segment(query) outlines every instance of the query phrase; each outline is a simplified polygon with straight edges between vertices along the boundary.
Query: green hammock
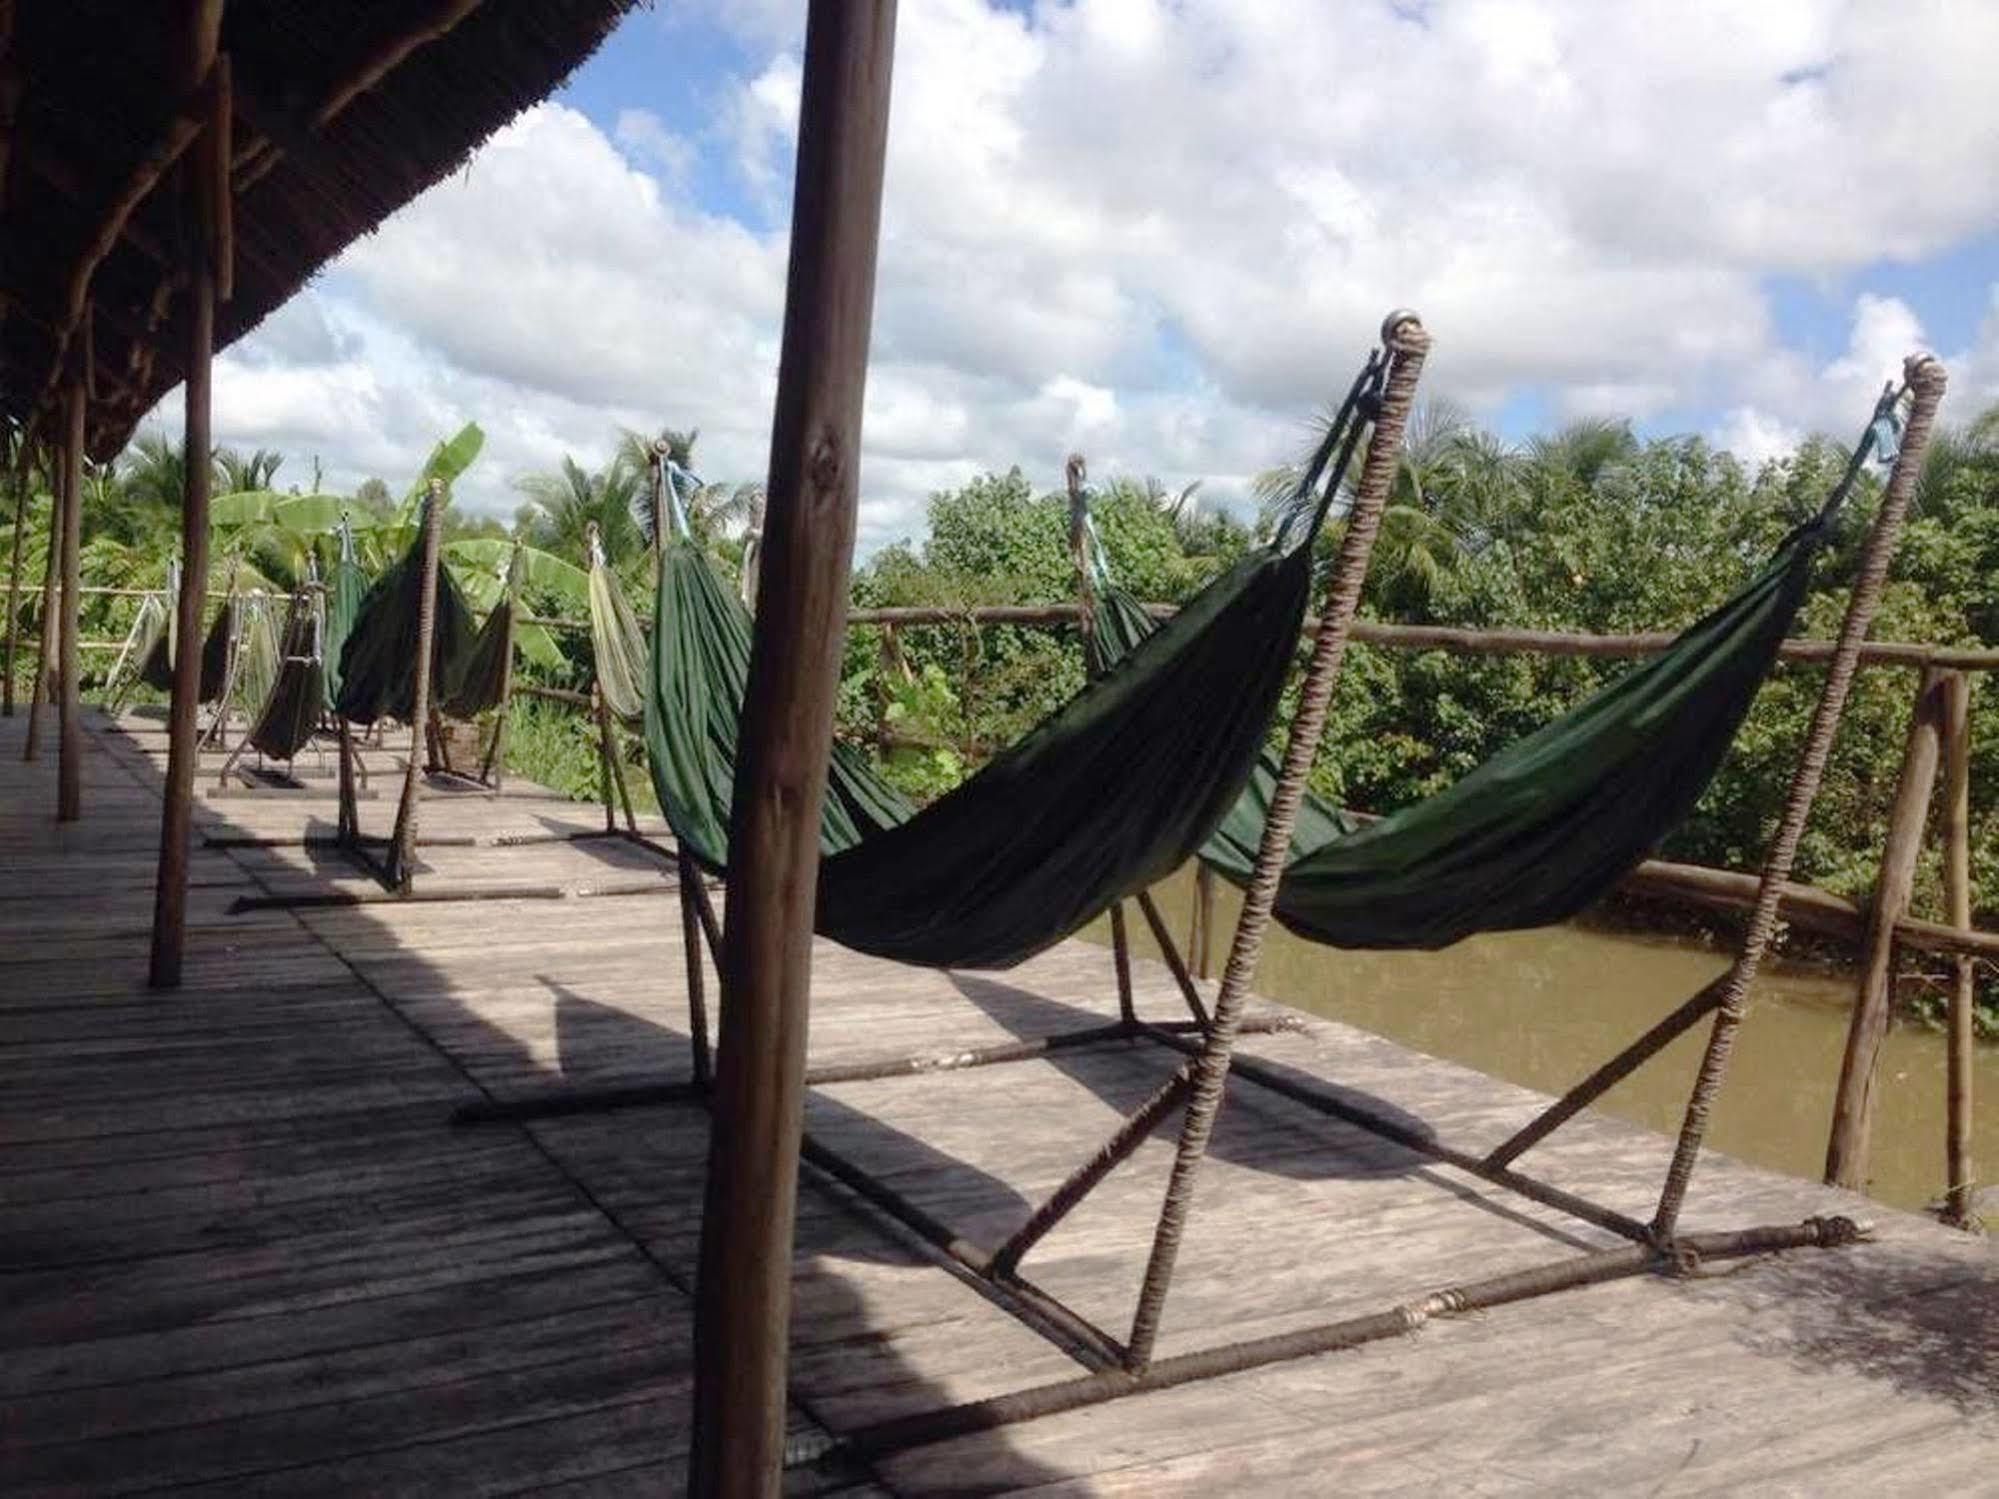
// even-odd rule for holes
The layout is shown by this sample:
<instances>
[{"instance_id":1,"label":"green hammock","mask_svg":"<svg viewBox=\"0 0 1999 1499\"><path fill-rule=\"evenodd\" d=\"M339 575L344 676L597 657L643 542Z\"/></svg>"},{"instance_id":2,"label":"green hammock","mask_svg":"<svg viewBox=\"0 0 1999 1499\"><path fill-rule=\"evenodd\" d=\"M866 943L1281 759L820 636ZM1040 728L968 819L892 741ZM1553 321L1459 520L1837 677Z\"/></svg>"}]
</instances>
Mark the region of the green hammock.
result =
<instances>
[{"instance_id":1,"label":"green hammock","mask_svg":"<svg viewBox=\"0 0 1999 1499\"><path fill-rule=\"evenodd\" d=\"M441 702L441 711L453 718L470 719L498 705L506 691L508 667L514 640L514 604L511 597L503 597L477 632L458 665L457 672Z\"/></svg>"},{"instance_id":2,"label":"green hammock","mask_svg":"<svg viewBox=\"0 0 1999 1499\"><path fill-rule=\"evenodd\" d=\"M198 701L202 703L214 702L221 696L227 684L230 644L238 611L238 602L233 593L223 602L204 639L201 650Z\"/></svg>"},{"instance_id":3,"label":"green hammock","mask_svg":"<svg viewBox=\"0 0 1999 1499\"><path fill-rule=\"evenodd\" d=\"M1367 826L1309 795L1301 808L1274 913L1288 929L1311 940L1348 948L1442 948L1475 933L1549 925L1574 916L1601 897L1689 814L1719 767L1790 629L1810 583L1812 564L1871 449L1889 452L1895 439L1892 397L1884 397L1842 480L1814 519L1790 533L1771 560L1730 599L1683 632L1665 652L1631 671L1566 714L1493 756L1446 790ZM1240 886L1251 877L1277 764L1265 755L1240 799L1200 853L1204 861ZM1143 638L1152 623L1137 603L1103 579L1094 619L1107 657Z\"/></svg>"},{"instance_id":4,"label":"green hammock","mask_svg":"<svg viewBox=\"0 0 1999 1499\"><path fill-rule=\"evenodd\" d=\"M362 600L342 648L335 712L354 723L369 724L383 717L408 722L414 710L415 672L423 566L423 526L419 524L405 553L378 578ZM448 571L440 563L437 578L430 679L435 689L453 681L476 632L473 618Z\"/></svg>"},{"instance_id":5,"label":"green hammock","mask_svg":"<svg viewBox=\"0 0 1999 1499\"><path fill-rule=\"evenodd\" d=\"M1110 904L1158 881L1196 851L1242 789L1288 670L1312 577L1310 547L1260 550L1229 571L1121 663L951 793L916 813L848 747L835 746L822 822L817 927L848 947L905 962L944 967L1010 967L1069 934ZM725 874L738 716L747 678L751 620L691 541L676 539L667 547L661 579L645 730L655 789L680 845L709 869ZM1195 702L1213 705L1206 715L1186 711Z\"/></svg>"},{"instance_id":6,"label":"green hammock","mask_svg":"<svg viewBox=\"0 0 1999 1499\"><path fill-rule=\"evenodd\" d=\"M1234 803L1254 765L1291 662L1313 578L1312 544L1359 441L1363 409L1378 399L1386 365L1379 353L1368 362L1305 470L1297 493L1319 498L1277 537L1224 572L1171 619L1018 742L938 801L918 811L872 774L857 751L835 744L823 806L816 928L845 946L902 962L937 967L1008 968L1064 938L1110 905L1159 881L1199 849ZM659 801L681 847L711 871L726 874L739 716L748 677L751 618L693 543L671 488L673 528L662 557L645 716L648 758Z\"/></svg>"},{"instance_id":7,"label":"green hammock","mask_svg":"<svg viewBox=\"0 0 1999 1499\"><path fill-rule=\"evenodd\" d=\"M342 679L340 668L346 642L369 586L367 577L355 559L351 532L343 516L340 537L340 550L327 588L321 654L327 709L336 707Z\"/></svg>"},{"instance_id":8,"label":"green hammock","mask_svg":"<svg viewBox=\"0 0 1999 1499\"><path fill-rule=\"evenodd\" d=\"M646 649L643 636L624 593L594 546L588 578L591 632L597 681L604 703L611 713L628 724L638 724L644 716L645 702L643 686L646 668Z\"/></svg>"},{"instance_id":9,"label":"green hammock","mask_svg":"<svg viewBox=\"0 0 1999 1499\"><path fill-rule=\"evenodd\" d=\"M288 762L311 740L325 709L325 691L316 606L310 593L303 590L293 595L280 641L281 657L274 683L248 738L251 745L268 758Z\"/></svg>"}]
</instances>

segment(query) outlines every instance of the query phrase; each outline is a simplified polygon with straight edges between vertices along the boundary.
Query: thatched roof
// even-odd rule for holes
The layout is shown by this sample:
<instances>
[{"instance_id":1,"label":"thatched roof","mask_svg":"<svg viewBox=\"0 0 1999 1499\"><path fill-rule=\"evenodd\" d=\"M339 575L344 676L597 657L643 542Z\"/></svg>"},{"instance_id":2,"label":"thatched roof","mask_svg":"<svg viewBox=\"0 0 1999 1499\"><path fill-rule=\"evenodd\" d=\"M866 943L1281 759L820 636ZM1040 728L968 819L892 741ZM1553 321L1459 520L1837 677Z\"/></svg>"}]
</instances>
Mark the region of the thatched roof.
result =
<instances>
[{"instance_id":1,"label":"thatched roof","mask_svg":"<svg viewBox=\"0 0 1999 1499\"><path fill-rule=\"evenodd\" d=\"M216 347L243 335L297 291L316 269L415 195L455 169L494 130L549 92L592 51L635 0L235 0L224 9L219 49L228 59L233 100L234 294L217 308ZM47 397L65 345L76 348L89 330L96 381L88 447L100 459L122 447L137 420L184 376L186 299L177 249L184 206L172 169L142 199L87 279L92 314L85 325L71 315L80 273L117 219L115 210L203 104L176 89L191 4L153 0L0 0L0 413L21 419Z\"/></svg>"}]
</instances>

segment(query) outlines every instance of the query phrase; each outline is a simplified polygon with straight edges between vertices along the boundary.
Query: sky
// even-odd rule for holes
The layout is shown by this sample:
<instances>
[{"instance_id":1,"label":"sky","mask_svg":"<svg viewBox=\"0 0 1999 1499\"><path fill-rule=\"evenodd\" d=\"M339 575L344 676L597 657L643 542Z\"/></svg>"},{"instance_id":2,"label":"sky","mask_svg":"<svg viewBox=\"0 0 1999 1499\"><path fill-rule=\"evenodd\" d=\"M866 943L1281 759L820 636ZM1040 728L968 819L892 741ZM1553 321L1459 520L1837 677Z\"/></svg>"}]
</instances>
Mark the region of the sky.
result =
<instances>
[{"instance_id":1,"label":"sky","mask_svg":"<svg viewBox=\"0 0 1999 1499\"><path fill-rule=\"evenodd\" d=\"M1013 465L1052 488L1070 450L1087 453L1093 472L1202 482L1202 503L1244 507L1252 475L1297 454L1316 411L1343 389L1391 306L1417 309L1435 340L1424 387L1515 439L1584 416L1628 417L1643 434L1697 433L1758 463L1813 431L1851 432L1912 348L1938 353L1954 375L1947 419L1999 401L1999 7L1986 0L1669 0L1017 0L901 0L862 471L861 552L922 532L928 494ZM278 483L345 489L374 474L401 488L436 439L476 419L489 443L455 492L461 506L509 515L522 473L606 461L620 429L698 428L695 468L711 482L763 477L774 390L802 48L803 0L664 0L633 13L563 89L501 131L461 171L403 209L217 362L217 441L287 454ZM156 416L177 430L177 395Z\"/></svg>"}]
</instances>

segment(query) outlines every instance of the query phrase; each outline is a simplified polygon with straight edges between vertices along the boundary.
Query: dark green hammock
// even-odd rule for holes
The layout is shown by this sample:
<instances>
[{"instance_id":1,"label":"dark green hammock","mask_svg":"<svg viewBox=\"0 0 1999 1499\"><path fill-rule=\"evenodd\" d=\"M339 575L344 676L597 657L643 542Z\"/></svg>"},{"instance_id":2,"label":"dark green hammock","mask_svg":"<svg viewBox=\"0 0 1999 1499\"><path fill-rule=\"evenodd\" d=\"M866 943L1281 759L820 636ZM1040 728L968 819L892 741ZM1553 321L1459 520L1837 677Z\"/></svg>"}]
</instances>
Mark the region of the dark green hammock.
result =
<instances>
[{"instance_id":1,"label":"dark green hammock","mask_svg":"<svg viewBox=\"0 0 1999 1499\"><path fill-rule=\"evenodd\" d=\"M463 657L441 705L445 715L467 720L498 705L506 689L508 663L512 652L514 607L511 598L503 598L480 628Z\"/></svg>"},{"instance_id":2,"label":"dark green hammock","mask_svg":"<svg viewBox=\"0 0 1999 1499\"><path fill-rule=\"evenodd\" d=\"M333 568L327 590L321 654L327 706L330 711L337 705L342 679L340 668L345 646L369 586L366 575L353 557L351 539L343 528L341 553Z\"/></svg>"},{"instance_id":3,"label":"dark green hammock","mask_svg":"<svg viewBox=\"0 0 1999 1499\"><path fill-rule=\"evenodd\" d=\"M1729 748L1801 607L1817 553L1871 453L1886 461L1898 443L1897 390L1884 393L1838 484L1815 517L1789 534L1769 562L1732 597L1682 633L1663 653L1629 672L1560 718L1502 750L1445 791L1365 826L1309 795L1300 811L1274 913L1289 930L1315 941L1350 948L1443 948L1473 933L1544 926L1574 916L1603 895L1693 809ZM1259 846L1277 765L1267 756L1200 856L1232 882L1247 883ZM1152 623L1135 601L1105 583L1094 617L1105 657L1141 639Z\"/></svg>"},{"instance_id":4,"label":"dark green hammock","mask_svg":"<svg viewBox=\"0 0 1999 1499\"><path fill-rule=\"evenodd\" d=\"M1272 543L1248 554L1041 724L941 799L916 812L849 747L834 745L823 807L816 929L851 948L902 962L939 967L1008 968L1064 938L1110 905L1154 884L1199 850L1234 803L1251 773L1290 666L1313 577L1313 546L1385 380L1386 362L1377 350L1354 382L1297 484L1300 511ZM712 872L726 874L739 719L748 673L752 621L691 540L671 488L673 531L663 548L643 723L649 764L662 809L682 848Z\"/></svg>"},{"instance_id":5,"label":"dark green hammock","mask_svg":"<svg viewBox=\"0 0 1999 1499\"><path fill-rule=\"evenodd\" d=\"M415 668L423 571L423 527L419 524L406 552L377 579L361 602L340 654L340 684L334 710L352 723L369 724L383 717L408 722L414 710ZM472 616L448 571L441 564L438 568L430 679L435 693L452 684L476 632Z\"/></svg>"},{"instance_id":6,"label":"dark green hammock","mask_svg":"<svg viewBox=\"0 0 1999 1499\"><path fill-rule=\"evenodd\" d=\"M1169 622L1025 737L937 802L915 813L847 747L835 746L822 824L817 929L849 947L899 961L941 967L1010 967L1068 935L1109 905L1160 880L1192 855L1235 801L1254 762L1289 667L1313 574L1310 545L1260 549L1226 572ZM660 803L682 847L715 873L725 873L738 717L747 679L750 617L691 541L675 539L663 557L645 723L649 760Z\"/></svg>"},{"instance_id":7,"label":"dark green hammock","mask_svg":"<svg viewBox=\"0 0 1999 1499\"><path fill-rule=\"evenodd\" d=\"M1730 745L1800 607L1827 524L1816 521L1792 533L1768 565L1728 601L1681 634L1664 653L1637 667L1563 716L1504 749L1444 791L1364 827L1315 797L1302 808L1274 913L1287 928L1315 941L1348 948L1442 948L1477 932L1540 926L1568 919L1598 899L1693 809ZM1276 765L1266 756L1257 777L1201 852L1204 860L1236 884L1247 882L1259 845ZM1137 611L1127 597L1097 611L1100 629L1122 615L1117 642Z\"/></svg>"},{"instance_id":8,"label":"dark green hammock","mask_svg":"<svg viewBox=\"0 0 1999 1499\"><path fill-rule=\"evenodd\" d=\"M304 590L293 595L280 640L281 659L273 687L248 737L252 746L268 758L288 762L311 740L325 710L326 697L318 627L313 600Z\"/></svg>"}]
</instances>

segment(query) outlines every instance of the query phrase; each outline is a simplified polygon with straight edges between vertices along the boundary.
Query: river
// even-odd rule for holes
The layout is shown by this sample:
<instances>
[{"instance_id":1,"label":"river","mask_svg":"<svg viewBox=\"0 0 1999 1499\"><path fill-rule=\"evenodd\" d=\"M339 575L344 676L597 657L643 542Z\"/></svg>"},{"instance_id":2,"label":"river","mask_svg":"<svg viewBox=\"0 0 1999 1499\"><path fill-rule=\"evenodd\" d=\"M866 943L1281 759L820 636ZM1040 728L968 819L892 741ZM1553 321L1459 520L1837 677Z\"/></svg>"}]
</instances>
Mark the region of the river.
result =
<instances>
[{"instance_id":1,"label":"river","mask_svg":"<svg viewBox=\"0 0 1999 1499\"><path fill-rule=\"evenodd\" d=\"M1631 934L1570 925L1533 931L1480 936L1436 953L1348 952L1313 945L1273 926L1255 987L1267 997L1544 1092L1559 1094L1722 971L1730 954L1690 938ZM1726 1153L1801 1177L1820 1177L1853 990L1852 978L1813 967L1765 964L1712 1125L1709 1142ZM1939 1032L1898 1022L1886 1038L1870 1163L1871 1194L1894 1206L1919 1209L1944 1187L1944 1042ZM1675 1131L1708 1026L1701 1024L1599 1103L1607 1112L1663 1132ZM1999 1048L1982 1045L1976 1062L1974 1161L1999 1171ZM1184 937L1192 901L1193 877L1184 871L1154 892L1172 930ZM1215 972L1219 974L1237 910L1236 892L1224 883L1217 890ZM1135 952L1157 954L1135 910L1129 923ZM1083 935L1107 944L1108 923L1100 920Z\"/></svg>"}]
</instances>

